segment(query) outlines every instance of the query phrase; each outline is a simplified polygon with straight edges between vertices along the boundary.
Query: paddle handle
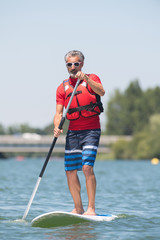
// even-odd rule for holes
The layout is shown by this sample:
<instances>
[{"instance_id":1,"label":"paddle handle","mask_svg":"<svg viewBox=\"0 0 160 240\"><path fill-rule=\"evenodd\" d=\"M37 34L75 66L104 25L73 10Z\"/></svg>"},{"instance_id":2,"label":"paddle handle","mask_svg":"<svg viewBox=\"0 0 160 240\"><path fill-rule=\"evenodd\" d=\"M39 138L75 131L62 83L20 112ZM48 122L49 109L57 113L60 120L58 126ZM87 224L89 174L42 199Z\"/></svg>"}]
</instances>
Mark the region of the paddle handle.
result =
<instances>
[{"instance_id":1,"label":"paddle handle","mask_svg":"<svg viewBox=\"0 0 160 240\"><path fill-rule=\"evenodd\" d=\"M63 115L62 118L58 127L60 129L62 129L64 123L66 118L67 113L69 109L74 96L80 81L80 79L78 79L76 83L75 87L72 93L71 97L67 106L64 112L63 111ZM51 155L54 147L57 140L57 137L54 137L54 138L49 151L46 158L45 162L41 171L39 177L42 177L44 173L45 169L47 165Z\"/></svg>"},{"instance_id":2,"label":"paddle handle","mask_svg":"<svg viewBox=\"0 0 160 240\"><path fill-rule=\"evenodd\" d=\"M60 129L62 129L64 123L66 118L67 113L69 109L73 98L75 94L77 88L79 84L80 80L78 79L76 83L75 87L73 91L70 99L66 109L65 110L63 114L63 116L58 127ZM42 177L44 172L47 165L52 152L54 147L57 140L57 137L54 137L54 138L49 151L46 158L45 162L41 171L39 177Z\"/></svg>"}]
</instances>

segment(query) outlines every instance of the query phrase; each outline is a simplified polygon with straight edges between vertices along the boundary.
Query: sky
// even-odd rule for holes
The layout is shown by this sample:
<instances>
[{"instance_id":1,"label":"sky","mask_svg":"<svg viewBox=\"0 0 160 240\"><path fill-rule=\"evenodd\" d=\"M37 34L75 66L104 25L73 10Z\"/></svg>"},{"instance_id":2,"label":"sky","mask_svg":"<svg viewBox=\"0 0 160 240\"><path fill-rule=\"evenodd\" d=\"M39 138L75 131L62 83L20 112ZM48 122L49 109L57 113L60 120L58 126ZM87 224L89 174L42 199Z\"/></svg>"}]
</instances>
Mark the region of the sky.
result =
<instances>
[{"instance_id":1,"label":"sky","mask_svg":"<svg viewBox=\"0 0 160 240\"><path fill-rule=\"evenodd\" d=\"M81 50L85 56L85 62L82 71L85 73L94 73L98 75L101 80L106 93L102 98L103 103L106 111L108 101L116 89L123 91L127 88L130 82L138 79L142 89L153 88L160 85L160 0L80 0L82 1L64 0L0 0L0 124L6 127L11 125L28 124L33 127L39 127L43 128L52 122L56 108L56 89L64 79L68 78L68 74L64 60L64 55L71 50ZM103 128L107 120L105 112L100 116Z\"/></svg>"}]
</instances>

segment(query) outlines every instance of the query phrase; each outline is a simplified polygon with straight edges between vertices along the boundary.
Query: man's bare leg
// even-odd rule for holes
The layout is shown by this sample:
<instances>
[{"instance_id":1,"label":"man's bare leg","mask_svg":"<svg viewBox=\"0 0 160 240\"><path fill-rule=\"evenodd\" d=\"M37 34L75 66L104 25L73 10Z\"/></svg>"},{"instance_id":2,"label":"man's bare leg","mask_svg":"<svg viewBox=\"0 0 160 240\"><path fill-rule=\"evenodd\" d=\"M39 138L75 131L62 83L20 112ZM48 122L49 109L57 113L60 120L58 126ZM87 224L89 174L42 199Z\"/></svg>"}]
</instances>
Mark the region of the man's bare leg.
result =
<instances>
[{"instance_id":1,"label":"man's bare leg","mask_svg":"<svg viewBox=\"0 0 160 240\"><path fill-rule=\"evenodd\" d=\"M83 207L80 193L81 189L80 183L79 180L77 173L77 170L72 170L74 171L66 171L67 178L68 184L69 189L72 196L74 202L75 208L72 212L72 213L83 214L84 212L84 211Z\"/></svg>"},{"instance_id":2,"label":"man's bare leg","mask_svg":"<svg viewBox=\"0 0 160 240\"><path fill-rule=\"evenodd\" d=\"M96 179L94 173L93 168L92 166L84 165L83 167L83 171L86 178L86 186L88 198L88 208L86 212L85 211L84 215L96 215L95 210L95 202L96 186Z\"/></svg>"}]
</instances>

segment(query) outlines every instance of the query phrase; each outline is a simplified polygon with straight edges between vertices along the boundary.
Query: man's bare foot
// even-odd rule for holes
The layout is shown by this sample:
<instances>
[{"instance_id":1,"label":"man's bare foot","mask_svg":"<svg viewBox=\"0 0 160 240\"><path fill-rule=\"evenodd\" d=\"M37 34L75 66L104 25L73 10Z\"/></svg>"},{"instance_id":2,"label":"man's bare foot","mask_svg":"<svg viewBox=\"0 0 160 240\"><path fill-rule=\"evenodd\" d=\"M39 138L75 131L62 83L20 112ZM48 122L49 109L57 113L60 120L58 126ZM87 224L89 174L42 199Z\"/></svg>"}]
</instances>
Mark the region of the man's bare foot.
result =
<instances>
[{"instance_id":1,"label":"man's bare foot","mask_svg":"<svg viewBox=\"0 0 160 240\"><path fill-rule=\"evenodd\" d=\"M80 214L82 215L84 212L83 208L81 211L81 209L77 210L78 209L73 209L71 212L71 213Z\"/></svg>"},{"instance_id":2,"label":"man's bare foot","mask_svg":"<svg viewBox=\"0 0 160 240\"><path fill-rule=\"evenodd\" d=\"M96 214L94 209L90 208L88 208L86 212L83 213L83 215L88 215L95 216Z\"/></svg>"}]
</instances>

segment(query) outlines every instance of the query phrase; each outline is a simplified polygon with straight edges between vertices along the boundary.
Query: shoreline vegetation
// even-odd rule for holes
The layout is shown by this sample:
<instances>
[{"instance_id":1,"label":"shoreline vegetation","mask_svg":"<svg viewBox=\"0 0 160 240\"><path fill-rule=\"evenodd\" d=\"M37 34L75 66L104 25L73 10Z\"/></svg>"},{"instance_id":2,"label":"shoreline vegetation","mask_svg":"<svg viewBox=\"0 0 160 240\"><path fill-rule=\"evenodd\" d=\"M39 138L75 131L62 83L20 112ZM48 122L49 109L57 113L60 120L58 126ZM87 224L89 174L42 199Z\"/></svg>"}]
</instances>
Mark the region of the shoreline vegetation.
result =
<instances>
[{"instance_id":1,"label":"shoreline vegetation","mask_svg":"<svg viewBox=\"0 0 160 240\"><path fill-rule=\"evenodd\" d=\"M124 159L128 160L137 159L150 159L155 158L160 159L160 142L159 144L160 135L160 87L158 86L152 89L150 88L143 91L140 86L138 80L133 80L126 89L122 92L118 89L116 89L110 98L105 107L105 111L106 119L106 124L105 128L102 133L102 136L131 136L131 140L119 139L115 142L108 145L106 142L106 148L110 148L110 152L98 152L97 159L107 160L118 159ZM42 129L40 128L35 128L31 127L27 124L16 125L5 128L1 123L0 125L0 135L11 135L18 136L24 134L37 134L37 136L53 135L53 123L52 123ZM46 153L41 152L37 153L33 152L23 153L19 152L15 153L4 153L0 151L0 158L19 156L28 157L45 157ZM63 129L63 133L65 136L68 128L68 120L66 120ZM64 152L54 153L56 157L63 156Z\"/></svg>"}]
</instances>

